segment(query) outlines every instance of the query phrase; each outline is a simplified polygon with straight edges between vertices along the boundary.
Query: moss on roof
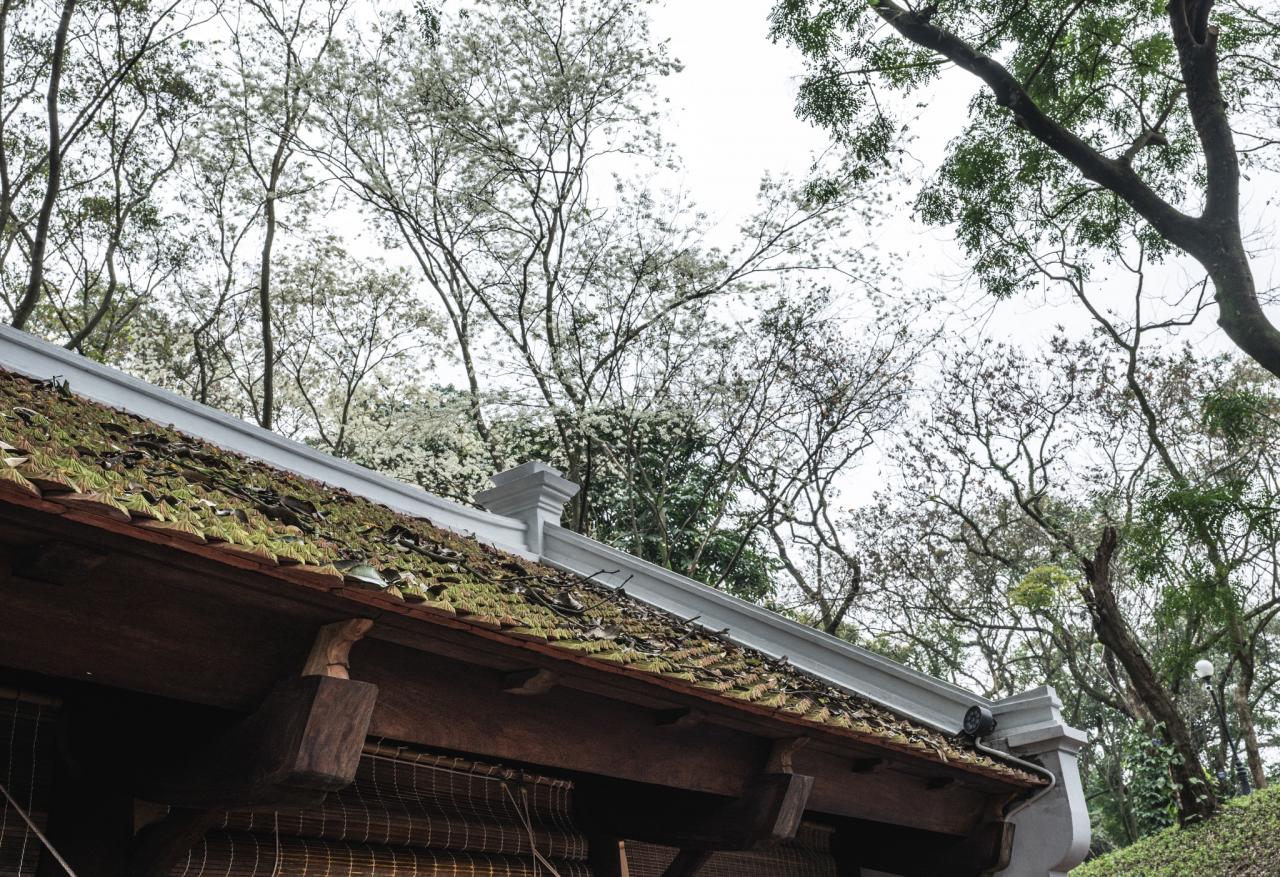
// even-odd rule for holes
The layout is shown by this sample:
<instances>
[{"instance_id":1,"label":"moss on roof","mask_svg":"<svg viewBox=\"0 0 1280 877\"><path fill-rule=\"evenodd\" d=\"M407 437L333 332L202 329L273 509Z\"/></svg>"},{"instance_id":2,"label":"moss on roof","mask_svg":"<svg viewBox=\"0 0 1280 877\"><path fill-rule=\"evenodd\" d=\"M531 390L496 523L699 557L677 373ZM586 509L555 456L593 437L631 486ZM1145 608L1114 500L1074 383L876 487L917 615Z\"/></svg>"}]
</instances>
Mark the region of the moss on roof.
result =
<instances>
[{"instance_id":1,"label":"moss on roof","mask_svg":"<svg viewBox=\"0 0 1280 877\"><path fill-rule=\"evenodd\" d=\"M1183 829L1171 828L1141 840L1130 846L1087 863L1071 871L1071 877L1273 877L1280 872L1280 787L1273 787L1227 802L1221 813L1206 822Z\"/></svg>"},{"instance_id":2,"label":"moss on roof","mask_svg":"<svg viewBox=\"0 0 1280 877\"><path fill-rule=\"evenodd\" d=\"M524 641L533 640L597 663L653 675L712 697L846 733L926 759L949 763L1025 785L1038 781L1021 770L986 757L952 737L936 733L774 659L627 596L624 592L508 554L363 498L222 449L159 424L77 397L65 384L37 381L0 370L0 433L6 465L0 465L0 492L20 500L41 498L73 510L154 531L209 555L234 555L241 565L247 559L267 573L314 586L371 591L390 608L413 614L441 614Z\"/></svg>"}]
</instances>

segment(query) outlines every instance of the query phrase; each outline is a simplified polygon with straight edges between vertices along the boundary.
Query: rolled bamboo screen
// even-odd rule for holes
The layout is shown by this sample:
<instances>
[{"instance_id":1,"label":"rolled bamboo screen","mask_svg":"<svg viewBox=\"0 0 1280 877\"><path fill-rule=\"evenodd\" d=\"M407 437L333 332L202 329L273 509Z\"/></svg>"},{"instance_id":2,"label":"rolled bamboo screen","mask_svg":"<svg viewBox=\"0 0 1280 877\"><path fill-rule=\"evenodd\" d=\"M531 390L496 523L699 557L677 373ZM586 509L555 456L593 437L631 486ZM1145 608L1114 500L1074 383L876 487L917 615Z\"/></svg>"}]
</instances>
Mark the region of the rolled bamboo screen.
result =
<instances>
[{"instance_id":1,"label":"rolled bamboo screen","mask_svg":"<svg viewBox=\"0 0 1280 877\"><path fill-rule=\"evenodd\" d=\"M42 830L46 824L56 749L55 721L58 708L0 697L0 782ZM0 794L0 877L29 877L35 873L43 848L33 831L4 797Z\"/></svg>"},{"instance_id":2,"label":"rolled bamboo screen","mask_svg":"<svg viewBox=\"0 0 1280 877\"><path fill-rule=\"evenodd\" d=\"M175 870L175 874L196 875L203 874L224 877L257 877L262 874L283 877L484 877L550 877L553 872L532 858L480 853L455 853L430 849L357 844L284 837L277 842L269 833L244 834L212 832L185 865ZM553 866L560 877L590 877L590 871L584 862L553 860Z\"/></svg>"},{"instance_id":3,"label":"rolled bamboo screen","mask_svg":"<svg viewBox=\"0 0 1280 877\"><path fill-rule=\"evenodd\" d=\"M439 877L589 877L586 841L570 821L572 783L518 770L432 754L382 741L366 746L354 784L328 796L322 807L304 811L232 812L173 871L182 877Z\"/></svg>"},{"instance_id":4,"label":"rolled bamboo screen","mask_svg":"<svg viewBox=\"0 0 1280 877\"><path fill-rule=\"evenodd\" d=\"M698 871L698 877L837 877L836 863L830 851L832 829L822 825L803 823L795 839L761 851L715 853ZM626 840L624 845L630 877L660 877L679 851L673 848Z\"/></svg>"}]
</instances>

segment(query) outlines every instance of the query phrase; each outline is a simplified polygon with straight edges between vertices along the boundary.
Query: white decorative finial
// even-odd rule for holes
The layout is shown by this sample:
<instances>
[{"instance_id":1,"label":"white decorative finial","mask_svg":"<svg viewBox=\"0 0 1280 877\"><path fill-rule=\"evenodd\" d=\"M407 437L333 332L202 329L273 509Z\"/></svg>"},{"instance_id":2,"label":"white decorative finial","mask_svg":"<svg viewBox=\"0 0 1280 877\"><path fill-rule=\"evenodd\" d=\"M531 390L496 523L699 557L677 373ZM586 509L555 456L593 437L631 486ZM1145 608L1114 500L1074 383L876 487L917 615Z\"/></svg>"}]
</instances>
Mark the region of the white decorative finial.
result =
<instances>
[{"instance_id":1,"label":"white decorative finial","mask_svg":"<svg viewBox=\"0 0 1280 877\"><path fill-rule=\"evenodd\" d=\"M542 462L530 461L491 477L493 487L475 494L475 501L490 512L522 520L527 526L526 539L529 550L536 555L542 554L544 525L560 523L565 504L579 492L579 486L563 477L559 471Z\"/></svg>"}]
</instances>

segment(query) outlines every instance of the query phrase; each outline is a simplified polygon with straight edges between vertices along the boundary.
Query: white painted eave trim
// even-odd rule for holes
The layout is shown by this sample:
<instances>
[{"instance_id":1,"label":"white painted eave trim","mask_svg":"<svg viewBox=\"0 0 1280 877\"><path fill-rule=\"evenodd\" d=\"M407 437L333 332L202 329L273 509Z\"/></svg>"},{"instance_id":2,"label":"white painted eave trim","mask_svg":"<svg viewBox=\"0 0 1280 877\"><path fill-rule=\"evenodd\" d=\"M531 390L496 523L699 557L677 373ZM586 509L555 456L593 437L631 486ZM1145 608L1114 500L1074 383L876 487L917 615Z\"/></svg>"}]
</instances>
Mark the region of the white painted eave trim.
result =
<instances>
[{"instance_id":1,"label":"white painted eave trim","mask_svg":"<svg viewBox=\"0 0 1280 877\"><path fill-rule=\"evenodd\" d=\"M67 381L72 392L177 429L225 448L350 492L506 550L528 556L525 523L462 505L352 463L323 453L305 445L157 387L8 326L0 326L0 367L41 380L56 378Z\"/></svg>"}]
</instances>

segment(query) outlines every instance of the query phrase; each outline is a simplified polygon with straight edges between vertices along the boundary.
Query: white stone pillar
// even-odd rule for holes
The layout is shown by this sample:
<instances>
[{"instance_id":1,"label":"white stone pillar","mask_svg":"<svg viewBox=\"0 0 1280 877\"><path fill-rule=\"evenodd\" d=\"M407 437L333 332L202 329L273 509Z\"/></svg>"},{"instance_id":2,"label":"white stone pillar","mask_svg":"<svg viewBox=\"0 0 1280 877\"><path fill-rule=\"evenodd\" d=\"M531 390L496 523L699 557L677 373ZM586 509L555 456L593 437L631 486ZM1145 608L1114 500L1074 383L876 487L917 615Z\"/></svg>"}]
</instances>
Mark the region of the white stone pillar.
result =
<instances>
[{"instance_id":1,"label":"white stone pillar","mask_svg":"<svg viewBox=\"0 0 1280 877\"><path fill-rule=\"evenodd\" d=\"M1052 791L1012 815L1010 820L1015 826L1013 848L1009 866L997 873L997 877L1063 877L1086 856L1090 841L1090 821L1077 763L1078 751L1087 738L1082 732L1067 725L1061 715L1061 703L1052 687L1047 685L992 704L998 725L988 744L1008 750L1011 754L1042 766L1056 775L1056 783Z\"/></svg>"}]
</instances>

